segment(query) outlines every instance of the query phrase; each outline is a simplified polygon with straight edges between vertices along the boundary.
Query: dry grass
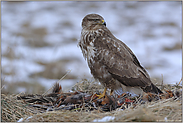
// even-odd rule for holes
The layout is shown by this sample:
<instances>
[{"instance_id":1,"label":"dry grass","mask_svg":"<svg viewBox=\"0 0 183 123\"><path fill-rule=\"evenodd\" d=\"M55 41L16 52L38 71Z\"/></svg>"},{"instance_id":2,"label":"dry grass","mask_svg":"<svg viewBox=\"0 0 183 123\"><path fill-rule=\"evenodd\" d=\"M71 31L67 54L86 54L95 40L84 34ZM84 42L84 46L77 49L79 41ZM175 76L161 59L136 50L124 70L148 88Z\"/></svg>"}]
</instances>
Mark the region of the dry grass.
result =
<instances>
[{"instance_id":1,"label":"dry grass","mask_svg":"<svg viewBox=\"0 0 183 123\"><path fill-rule=\"evenodd\" d=\"M92 121L97 118L100 119L104 117L105 116L109 116L114 113L112 113L106 112L108 113L98 113L97 111L91 112L84 112L68 111L53 111L51 112L41 113L33 116L33 117L27 120L24 121L35 122L87 122Z\"/></svg>"},{"instance_id":2,"label":"dry grass","mask_svg":"<svg viewBox=\"0 0 183 123\"><path fill-rule=\"evenodd\" d=\"M135 108L130 108L123 111L118 111L116 115L116 117L114 121L131 121L142 122L165 121L179 121L179 123L182 119L182 104L181 100L176 100L176 102L173 98L169 98L171 99L162 100L155 102L149 102L143 105L139 105Z\"/></svg>"},{"instance_id":3,"label":"dry grass","mask_svg":"<svg viewBox=\"0 0 183 123\"><path fill-rule=\"evenodd\" d=\"M146 122L150 121L154 122L163 121L173 121L180 122L182 119L182 95L178 98L172 98L155 101L149 102L144 103L146 104L137 104L135 108L131 106L130 106L124 110L120 109L122 108L117 108L117 109L110 112L106 112L99 110L88 111L86 110L79 110L75 109L70 111L66 110L50 111L43 112L42 110L31 107L26 104L21 100L20 101L16 99L17 95L9 95L9 96L2 94L1 96L2 114L1 116L2 120L0 121L9 122L15 122L19 120L21 118L23 118L22 121L31 122L87 122L95 120L99 120L106 116L110 116L114 118L110 120L107 121L120 122L137 122L141 121L142 122L146 121ZM93 92L102 91L103 87L96 82L94 81L83 80L80 82L76 83L76 84L72 89L73 91L80 90L91 93ZM177 85L178 86L165 85L162 87L166 89L168 88L172 89L170 90L182 89L182 87Z\"/></svg>"},{"instance_id":4,"label":"dry grass","mask_svg":"<svg viewBox=\"0 0 183 123\"><path fill-rule=\"evenodd\" d=\"M15 122L21 118L22 117L30 116L34 114L34 113L38 113L36 111L36 109L30 108L31 107L27 108L27 104L23 103L22 101L18 101L16 98L17 95L12 95L6 96L8 95L1 94L1 111L2 109L1 117L1 121L4 122Z\"/></svg>"}]
</instances>

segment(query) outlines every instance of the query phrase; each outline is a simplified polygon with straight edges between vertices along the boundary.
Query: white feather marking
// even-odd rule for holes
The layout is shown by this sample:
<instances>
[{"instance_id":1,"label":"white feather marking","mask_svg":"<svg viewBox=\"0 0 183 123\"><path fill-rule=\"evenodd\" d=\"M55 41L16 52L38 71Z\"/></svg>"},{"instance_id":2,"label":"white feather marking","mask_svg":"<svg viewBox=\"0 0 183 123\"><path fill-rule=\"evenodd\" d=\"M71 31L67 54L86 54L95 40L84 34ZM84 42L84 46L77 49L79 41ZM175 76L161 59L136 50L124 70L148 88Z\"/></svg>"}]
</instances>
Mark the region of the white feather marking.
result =
<instances>
[{"instance_id":1,"label":"white feather marking","mask_svg":"<svg viewBox=\"0 0 183 123\"><path fill-rule=\"evenodd\" d=\"M106 50L105 55L108 55L109 53L109 51L107 51Z\"/></svg>"},{"instance_id":2,"label":"white feather marking","mask_svg":"<svg viewBox=\"0 0 183 123\"><path fill-rule=\"evenodd\" d=\"M95 55L95 49L94 51L95 47L94 49L93 44L94 43L90 42L91 44L91 46L88 46L87 49L87 59L93 58Z\"/></svg>"},{"instance_id":3,"label":"white feather marking","mask_svg":"<svg viewBox=\"0 0 183 123\"><path fill-rule=\"evenodd\" d=\"M108 74L104 73L103 76L105 78L106 78L111 74L106 73Z\"/></svg>"},{"instance_id":4,"label":"white feather marking","mask_svg":"<svg viewBox=\"0 0 183 123\"><path fill-rule=\"evenodd\" d=\"M117 50L120 51L120 48L118 46Z\"/></svg>"},{"instance_id":5,"label":"white feather marking","mask_svg":"<svg viewBox=\"0 0 183 123\"><path fill-rule=\"evenodd\" d=\"M102 32L104 31L101 29L97 29Z\"/></svg>"},{"instance_id":6,"label":"white feather marking","mask_svg":"<svg viewBox=\"0 0 183 123\"><path fill-rule=\"evenodd\" d=\"M102 73L102 77L101 75L102 78L106 78L110 76L110 75L107 71L106 73L106 69L104 65L102 66L101 66L99 70L100 70L100 73Z\"/></svg>"},{"instance_id":7,"label":"white feather marking","mask_svg":"<svg viewBox=\"0 0 183 123\"><path fill-rule=\"evenodd\" d=\"M140 95L142 93L142 89L139 87L128 87L122 84L121 86L124 93L125 92L130 92L131 94L135 94Z\"/></svg>"}]
</instances>

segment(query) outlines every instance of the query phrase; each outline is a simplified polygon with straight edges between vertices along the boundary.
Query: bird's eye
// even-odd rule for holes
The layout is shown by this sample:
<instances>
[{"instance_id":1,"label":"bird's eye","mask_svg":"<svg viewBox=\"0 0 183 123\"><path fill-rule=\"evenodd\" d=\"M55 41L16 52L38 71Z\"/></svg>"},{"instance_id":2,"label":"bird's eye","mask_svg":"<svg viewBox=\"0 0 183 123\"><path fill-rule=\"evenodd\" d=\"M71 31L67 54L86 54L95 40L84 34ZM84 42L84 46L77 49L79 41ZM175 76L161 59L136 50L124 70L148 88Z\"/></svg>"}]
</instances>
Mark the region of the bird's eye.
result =
<instances>
[{"instance_id":1,"label":"bird's eye","mask_svg":"<svg viewBox=\"0 0 183 123\"><path fill-rule=\"evenodd\" d=\"M94 21L95 22L99 21L99 19L87 19L90 21Z\"/></svg>"}]
</instances>

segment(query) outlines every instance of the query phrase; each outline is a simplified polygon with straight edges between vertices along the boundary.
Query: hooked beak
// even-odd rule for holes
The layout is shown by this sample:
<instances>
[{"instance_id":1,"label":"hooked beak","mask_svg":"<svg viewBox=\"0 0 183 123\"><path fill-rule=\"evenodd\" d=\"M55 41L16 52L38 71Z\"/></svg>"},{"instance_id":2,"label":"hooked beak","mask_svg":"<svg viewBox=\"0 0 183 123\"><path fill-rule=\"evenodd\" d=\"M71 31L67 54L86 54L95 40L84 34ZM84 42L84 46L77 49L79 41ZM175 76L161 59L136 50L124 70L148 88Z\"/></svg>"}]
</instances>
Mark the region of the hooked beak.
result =
<instances>
[{"instance_id":1,"label":"hooked beak","mask_svg":"<svg viewBox=\"0 0 183 123\"><path fill-rule=\"evenodd\" d=\"M102 21L102 25L105 25L106 27L106 23L103 19Z\"/></svg>"}]
</instances>

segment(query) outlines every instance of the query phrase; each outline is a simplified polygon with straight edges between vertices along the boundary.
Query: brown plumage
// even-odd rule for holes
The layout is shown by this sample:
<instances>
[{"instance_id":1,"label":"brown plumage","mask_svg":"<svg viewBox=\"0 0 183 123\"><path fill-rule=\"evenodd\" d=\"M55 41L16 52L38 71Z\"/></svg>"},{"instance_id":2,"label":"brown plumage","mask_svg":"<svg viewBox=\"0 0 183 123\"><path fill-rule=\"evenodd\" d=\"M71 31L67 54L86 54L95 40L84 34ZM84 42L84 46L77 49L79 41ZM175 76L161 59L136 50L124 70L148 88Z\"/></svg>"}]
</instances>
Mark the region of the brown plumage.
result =
<instances>
[{"instance_id":1,"label":"brown plumage","mask_svg":"<svg viewBox=\"0 0 183 123\"><path fill-rule=\"evenodd\" d=\"M140 94L142 89L145 92L149 92L158 94L163 92L155 86L151 81L149 76L145 69L141 66L138 60L134 54L126 44L116 38L108 29L104 20L100 15L96 14L89 14L84 17L82 21L82 30L79 45L82 51L84 57L87 61L92 74L94 78L99 80L101 84L105 85L105 90L103 94L105 94L106 88L107 88L111 89L111 93L115 90L121 89L125 92L126 91L133 92L137 94Z\"/></svg>"}]
</instances>

